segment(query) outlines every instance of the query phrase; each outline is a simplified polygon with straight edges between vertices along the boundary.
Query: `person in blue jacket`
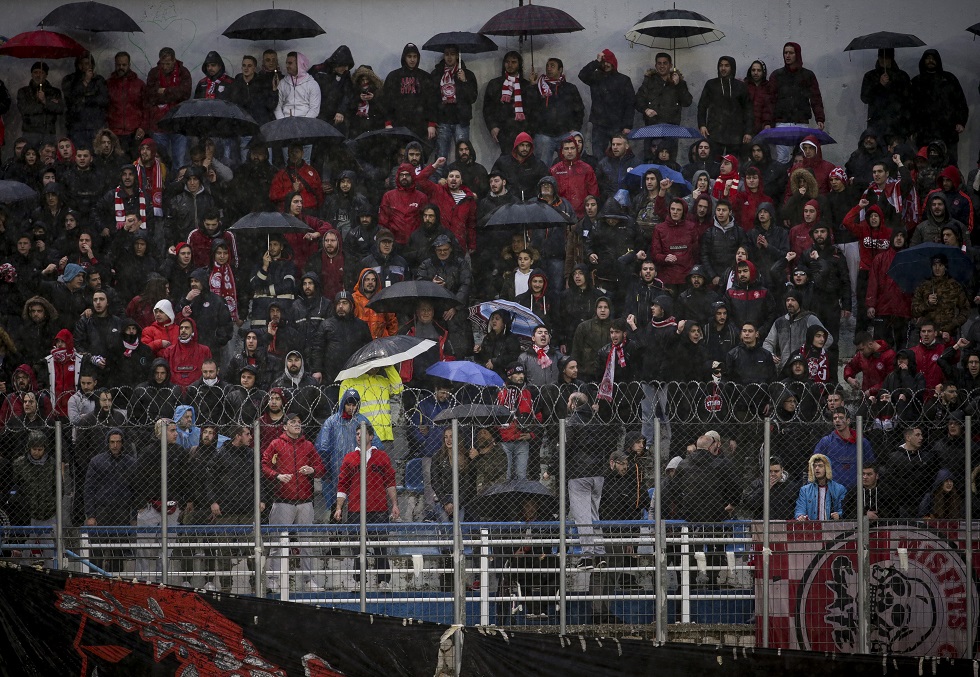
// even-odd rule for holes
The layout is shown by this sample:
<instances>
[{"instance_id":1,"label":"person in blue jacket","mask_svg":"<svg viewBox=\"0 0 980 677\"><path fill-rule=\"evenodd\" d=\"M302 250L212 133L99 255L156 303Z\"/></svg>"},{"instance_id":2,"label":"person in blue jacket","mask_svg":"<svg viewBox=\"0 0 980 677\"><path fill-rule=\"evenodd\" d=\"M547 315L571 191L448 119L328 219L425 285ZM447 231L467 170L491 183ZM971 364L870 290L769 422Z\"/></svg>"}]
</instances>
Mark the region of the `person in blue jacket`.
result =
<instances>
[{"instance_id":1,"label":"person in blue jacket","mask_svg":"<svg viewBox=\"0 0 980 677\"><path fill-rule=\"evenodd\" d=\"M844 486L834 481L830 460L824 454L814 454L809 458L808 483L800 488L795 510L795 517L797 521L819 520L842 520L844 499L847 492Z\"/></svg>"},{"instance_id":2,"label":"person in blue jacket","mask_svg":"<svg viewBox=\"0 0 980 677\"><path fill-rule=\"evenodd\" d=\"M348 388L344 393L336 412L325 420L314 444L324 463L326 474L321 480L323 493L326 500L326 505L330 507L329 514L334 514L333 506L336 500L338 476L341 464L345 455L357 447L356 434L362 422L371 427L367 418L359 412L361 397L356 389ZM383 445L375 433L372 444L379 448Z\"/></svg>"}]
</instances>

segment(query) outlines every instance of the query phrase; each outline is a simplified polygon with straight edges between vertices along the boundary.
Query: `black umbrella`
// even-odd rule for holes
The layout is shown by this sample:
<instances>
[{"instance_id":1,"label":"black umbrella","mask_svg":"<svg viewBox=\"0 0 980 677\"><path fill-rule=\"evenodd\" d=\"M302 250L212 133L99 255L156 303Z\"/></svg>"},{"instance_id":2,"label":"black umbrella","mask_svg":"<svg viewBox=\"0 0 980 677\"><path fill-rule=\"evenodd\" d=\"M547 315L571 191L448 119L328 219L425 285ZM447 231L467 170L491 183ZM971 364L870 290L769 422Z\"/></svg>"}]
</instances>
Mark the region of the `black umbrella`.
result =
<instances>
[{"instance_id":1,"label":"black umbrella","mask_svg":"<svg viewBox=\"0 0 980 677\"><path fill-rule=\"evenodd\" d=\"M585 27L565 11L541 5L533 5L529 4L505 10L493 16L479 31L484 34L510 36L523 36L546 35L583 31ZM533 70L533 39L531 45L531 64Z\"/></svg>"},{"instance_id":2,"label":"black umbrella","mask_svg":"<svg viewBox=\"0 0 980 677\"><path fill-rule=\"evenodd\" d=\"M542 484L536 481L515 479L496 484L487 488L483 494L472 500L468 506L468 511L479 516L482 521L523 521L523 506L528 501L536 501L539 521L551 521L557 518L558 510L558 499Z\"/></svg>"},{"instance_id":3,"label":"black umbrella","mask_svg":"<svg viewBox=\"0 0 980 677\"><path fill-rule=\"evenodd\" d=\"M512 416L511 411L506 407L498 405L491 405L474 403L454 406L441 412L432 420L436 423L445 423L455 419L464 424L468 424L485 426L495 424L499 425L507 422Z\"/></svg>"},{"instance_id":4,"label":"black umbrella","mask_svg":"<svg viewBox=\"0 0 980 677\"><path fill-rule=\"evenodd\" d=\"M473 54L497 51L498 47L491 39L484 35L477 33L462 31L440 33L432 37L422 46L423 50L442 53L447 47L456 47L461 54Z\"/></svg>"},{"instance_id":5,"label":"black umbrella","mask_svg":"<svg viewBox=\"0 0 980 677\"><path fill-rule=\"evenodd\" d=\"M980 36L980 22L977 23L965 29L970 32L976 36Z\"/></svg>"},{"instance_id":6,"label":"black umbrella","mask_svg":"<svg viewBox=\"0 0 980 677\"><path fill-rule=\"evenodd\" d=\"M31 199L37 196L37 191L28 185L19 181L7 180L0 180L0 204L7 204L24 200Z\"/></svg>"},{"instance_id":7,"label":"black umbrella","mask_svg":"<svg viewBox=\"0 0 980 677\"><path fill-rule=\"evenodd\" d=\"M369 142L382 145L384 152L394 151L396 147L415 141L427 145L426 143L410 130L404 127L389 127L365 132L355 138L345 142L345 146L354 151L361 142Z\"/></svg>"},{"instance_id":8,"label":"black umbrella","mask_svg":"<svg viewBox=\"0 0 980 677\"><path fill-rule=\"evenodd\" d=\"M334 139L343 139L344 135L327 122L318 118L300 117L286 117L263 124L260 128L259 133L261 140L261 145L274 146L284 146L294 142L301 142L306 144Z\"/></svg>"},{"instance_id":9,"label":"black umbrella","mask_svg":"<svg viewBox=\"0 0 980 677\"><path fill-rule=\"evenodd\" d=\"M845 47L844 51L866 50L877 49L917 47L926 46L924 42L915 35L883 31L861 36L855 38Z\"/></svg>"},{"instance_id":10,"label":"black umbrella","mask_svg":"<svg viewBox=\"0 0 980 677\"><path fill-rule=\"evenodd\" d=\"M687 48L722 40L725 36L710 19L696 12L674 8L654 12L642 18L624 35L631 44L638 44L657 49L670 49L673 55L677 48Z\"/></svg>"},{"instance_id":11,"label":"black umbrella","mask_svg":"<svg viewBox=\"0 0 980 677\"><path fill-rule=\"evenodd\" d=\"M284 9L270 9L252 12L242 16L231 24L223 33L227 38L257 41L262 40L292 40L317 36L325 33L324 29L316 22L305 14L294 10Z\"/></svg>"},{"instance_id":12,"label":"black umbrella","mask_svg":"<svg viewBox=\"0 0 980 677\"><path fill-rule=\"evenodd\" d=\"M487 221L485 228L490 229L510 229L519 228L529 229L546 228L561 225L567 225L571 223L563 214L551 206L537 199L528 201L504 205L497 209Z\"/></svg>"},{"instance_id":13,"label":"black umbrella","mask_svg":"<svg viewBox=\"0 0 980 677\"><path fill-rule=\"evenodd\" d=\"M47 14L38 25L42 27L51 26L67 29L92 32L143 32L138 24L127 14L121 9L98 2L89 1L69 3L58 7Z\"/></svg>"},{"instance_id":14,"label":"black umbrella","mask_svg":"<svg viewBox=\"0 0 980 677\"><path fill-rule=\"evenodd\" d=\"M972 262L967 254L957 247L936 243L923 243L898 252L891 263L887 273L904 292L912 294L919 285L932 277L931 259L938 255L944 255L947 260L947 274L964 286L969 285L974 270Z\"/></svg>"},{"instance_id":15,"label":"black umbrella","mask_svg":"<svg viewBox=\"0 0 980 677\"><path fill-rule=\"evenodd\" d=\"M217 99L192 99L183 102L169 112L157 123L164 131L191 136L227 137L255 135L260 127L251 116L234 102Z\"/></svg>"},{"instance_id":16,"label":"black umbrella","mask_svg":"<svg viewBox=\"0 0 980 677\"><path fill-rule=\"evenodd\" d=\"M345 368L336 376L335 380L340 381L362 375L375 368L393 366L403 361L410 360L432 348L436 345L435 341L404 335L396 335L373 340L352 355L345 364Z\"/></svg>"},{"instance_id":17,"label":"black umbrella","mask_svg":"<svg viewBox=\"0 0 980 677\"><path fill-rule=\"evenodd\" d=\"M454 295L443 286L430 281L401 281L383 289L375 295L368 304L368 308L376 312L387 313L403 312L414 307L419 300L426 300L432 302L437 309L445 310L456 306L458 302Z\"/></svg>"},{"instance_id":18,"label":"black umbrella","mask_svg":"<svg viewBox=\"0 0 980 677\"><path fill-rule=\"evenodd\" d=\"M253 212L244 216L233 224L230 229L239 232L246 231L258 235L265 235L291 233L307 233L313 231L308 225L294 216L281 212Z\"/></svg>"}]
</instances>

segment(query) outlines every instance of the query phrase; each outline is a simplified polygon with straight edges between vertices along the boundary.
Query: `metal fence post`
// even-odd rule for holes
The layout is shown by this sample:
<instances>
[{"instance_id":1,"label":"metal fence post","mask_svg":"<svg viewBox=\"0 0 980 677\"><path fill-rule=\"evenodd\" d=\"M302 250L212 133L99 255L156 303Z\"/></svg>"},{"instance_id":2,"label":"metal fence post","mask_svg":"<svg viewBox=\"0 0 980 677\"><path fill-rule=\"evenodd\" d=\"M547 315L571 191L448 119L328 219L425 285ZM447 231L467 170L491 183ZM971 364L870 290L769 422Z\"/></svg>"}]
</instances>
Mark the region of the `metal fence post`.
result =
<instances>
[{"instance_id":1,"label":"metal fence post","mask_svg":"<svg viewBox=\"0 0 980 677\"><path fill-rule=\"evenodd\" d=\"M454 625L461 626L465 619L465 587L463 583L464 558L459 516L459 421L455 417L452 421L452 457L451 461L453 498L452 502L453 538L453 611ZM463 634L461 630L457 630L454 635L454 674L458 676L461 670L462 656Z\"/></svg>"},{"instance_id":2,"label":"metal fence post","mask_svg":"<svg viewBox=\"0 0 980 677\"><path fill-rule=\"evenodd\" d=\"M858 415L856 433L857 479L857 514L855 518L857 523L856 536L858 590L857 603L858 625L858 652L863 653L868 653L869 626L867 617L870 582L869 562L867 550L868 540L868 522L865 514L862 476L864 448L863 443L863 417Z\"/></svg>"},{"instance_id":3,"label":"metal fence post","mask_svg":"<svg viewBox=\"0 0 980 677\"><path fill-rule=\"evenodd\" d=\"M261 488L262 484L261 463L261 453L260 424L257 419L253 424L253 492L254 496L253 505L253 554L255 562L254 567L254 589L256 596L260 596L264 593L265 575L265 569L262 555L263 549L261 527Z\"/></svg>"},{"instance_id":4,"label":"metal fence post","mask_svg":"<svg viewBox=\"0 0 980 677\"><path fill-rule=\"evenodd\" d=\"M965 565L967 572L967 588L965 592L966 627L966 637L973 638L975 633L974 604L973 590L974 586L973 565L973 533L971 480L972 470L972 417L968 415L965 419L965 447L964 451L965 477L965 524L966 528L965 539Z\"/></svg>"},{"instance_id":5,"label":"metal fence post","mask_svg":"<svg viewBox=\"0 0 980 677\"><path fill-rule=\"evenodd\" d=\"M770 531L770 486L769 469L771 465L771 420L768 416L764 420L763 441L763 459L762 474L763 496L763 530L762 555L762 648L769 648L769 627L770 605L769 593L770 585L770 557L771 547L770 540L771 536Z\"/></svg>"},{"instance_id":6,"label":"metal fence post","mask_svg":"<svg viewBox=\"0 0 980 677\"><path fill-rule=\"evenodd\" d=\"M656 642L661 643L666 642L666 631L668 607L666 596L666 527L663 520L662 507L661 446L661 431L659 418L654 417L654 505L655 535L655 587L656 609L655 615L656 629Z\"/></svg>"},{"instance_id":7,"label":"metal fence post","mask_svg":"<svg viewBox=\"0 0 980 677\"><path fill-rule=\"evenodd\" d=\"M165 422L161 427L160 439L161 443L161 558L161 582L167 585L169 576L168 538L167 534L168 524L168 478L167 469L168 447L167 438L169 426Z\"/></svg>"},{"instance_id":8,"label":"metal fence post","mask_svg":"<svg viewBox=\"0 0 980 677\"><path fill-rule=\"evenodd\" d=\"M566 419L559 419L559 436L558 440L559 468L558 486L559 502L559 563L560 573L558 578L559 584L559 629L561 636L567 633L567 582L566 577L567 555L566 473L566 446L567 438Z\"/></svg>"},{"instance_id":9,"label":"metal fence post","mask_svg":"<svg viewBox=\"0 0 980 677\"><path fill-rule=\"evenodd\" d=\"M362 613L366 613L367 563L367 546L366 542L367 524L366 499L367 489L367 479L366 475L367 465L367 452L370 447L373 438L368 438L366 421L362 420L360 426L360 438L362 442L360 446L360 475L359 479L360 491L359 509L360 513L360 534L359 543L360 565L360 577L359 609Z\"/></svg>"},{"instance_id":10,"label":"metal fence post","mask_svg":"<svg viewBox=\"0 0 980 677\"><path fill-rule=\"evenodd\" d=\"M63 496L63 442L62 438L63 430L62 422L58 419L55 423L55 494L56 498L55 541L55 549L54 568L61 569L64 561ZM74 500L78 500L78 483L75 482Z\"/></svg>"}]
</instances>

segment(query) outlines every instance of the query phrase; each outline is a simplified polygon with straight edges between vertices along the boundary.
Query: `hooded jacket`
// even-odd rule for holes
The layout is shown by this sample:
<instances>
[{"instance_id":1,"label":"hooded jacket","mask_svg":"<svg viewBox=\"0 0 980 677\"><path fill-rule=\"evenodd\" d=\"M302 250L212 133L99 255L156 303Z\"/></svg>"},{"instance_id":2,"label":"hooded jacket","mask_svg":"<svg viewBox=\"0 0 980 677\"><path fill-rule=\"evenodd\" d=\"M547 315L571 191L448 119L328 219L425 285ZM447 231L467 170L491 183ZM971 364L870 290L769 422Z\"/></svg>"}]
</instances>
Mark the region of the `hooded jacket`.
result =
<instances>
[{"instance_id":1,"label":"hooded jacket","mask_svg":"<svg viewBox=\"0 0 980 677\"><path fill-rule=\"evenodd\" d=\"M792 178L792 173L801 168L810 172L817 181L818 193L822 195L829 193L831 189L830 184L830 173L835 169L835 165L823 159L820 141L814 135L808 135L800 144L812 144L816 149L815 155L811 158L804 158L790 168L791 174L791 181L786 185L785 198L789 198L793 194L794 182Z\"/></svg>"},{"instance_id":2,"label":"hooded jacket","mask_svg":"<svg viewBox=\"0 0 980 677\"><path fill-rule=\"evenodd\" d=\"M652 260L656 263L658 275L666 284L678 285L684 283L691 269L700 259L700 235L687 221L687 203L681 200L679 204L683 205L681 220L674 222L669 216L669 204L663 220L654 227L650 252ZM675 262L667 262L666 257L672 255L677 258ZM710 284L710 278L705 281Z\"/></svg>"},{"instance_id":3,"label":"hooded jacket","mask_svg":"<svg viewBox=\"0 0 980 677\"><path fill-rule=\"evenodd\" d=\"M709 284L716 277L720 277L725 269L734 262L737 249L741 246L751 249L746 232L735 222L733 214L727 225L723 228L716 219L701 237L700 250L700 262L708 275Z\"/></svg>"},{"instance_id":4,"label":"hooded jacket","mask_svg":"<svg viewBox=\"0 0 980 677\"><path fill-rule=\"evenodd\" d=\"M760 61L762 68L761 82L756 83L751 76L751 68L755 61L750 66L743 81L746 86L751 102L753 114L753 124L752 135L758 134L767 125L772 126L772 102L768 79L768 71L766 65Z\"/></svg>"},{"instance_id":5,"label":"hooded jacket","mask_svg":"<svg viewBox=\"0 0 980 677\"><path fill-rule=\"evenodd\" d=\"M719 69L722 60L727 60L731 66L730 75L724 78L720 75L706 82L698 103L698 128L705 127L709 130L710 137L715 143L730 146L741 146L743 136L753 134L753 111L752 100L745 84L736 78L736 60L730 56L721 56L718 61Z\"/></svg>"},{"instance_id":6,"label":"hooded jacket","mask_svg":"<svg viewBox=\"0 0 980 677\"><path fill-rule=\"evenodd\" d=\"M813 463L818 459L823 461L826 467L827 483L823 492L823 516L829 520L832 513L837 513L841 519L845 517L843 503L847 490L845 486L833 480L833 474L831 461L826 454L816 453L808 461L808 483L801 487L795 510L795 517L805 517L810 520L820 520L820 509L821 491L814 478Z\"/></svg>"},{"instance_id":7,"label":"hooded jacket","mask_svg":"<svg viewBox=\"0 0 980 677\"><path fill-rule=\"evenodd\" d=\"M386 126L401 126L406 127L424 138L426 127L436 127L435 104L439 97L437 88L431 76L421 68L421 59L418 47L412 43L408 43L404 46L400 59L401 67L390 72L385 79L383 87L383 99L387 107ZM415 68L408 68L406 58L411 52L419 56L419 61Z\"/></svg>"},{"instance_id":8,"label":"hooded jacket","mask_svg":"<svg viewBox=\"0 0 980 677\"><path fill-rule=\"evenodd\" d=\"M368 373L342 381L340 388L345 392L352 388L358 391L362 397L360 412L372 423L377 435L382 441L389 442L393 440L394 429L392 424L391 403L391 398L401 394L403 390L403 385L401 377L396 367L391 366L381 368L381 373Z\"/></svg>"},{"instance_id":9,"label":"hooded jacket","mask_svg":"<svg viewBox=\"0 0 980 677\"><path fill-rule=\"evenodd\" d=\"M872 172L874 164L881 162L890 161L890 156L879 141L875 147L870 151L865 148L864 143L867 138L881 139L881 133L874 128L869 127L862 132L859 138L857 148L852 152L844 166L849 180L859 186L868 186L873 180Z\"/></svg>"},{"instance_id":10,"label":"hooded jacket","mask_svg":"<svg viewBox=\"0 0 980 677\"><path fill-rule=\"evenodd\" d=\"M761 344L763 336L768 334L776 315L776 303L774 297L761 281L754 264L750 261L745 261L749 269L749 281L744 284L737 281L737 267L734 274L735 282L726 292L726 300L730 309L730 315L729 322L740 328L746 322L753 322L759 330Z\"/></svg>"},{"instance_id":11,"label":"hooded jacket","mask_svg":"<svg viewBox=\"0 0 980 677\"><path fill-rule=\"evenodd\" d=\"M295 440L284 431L280 436L271 442L262 452L261 466L263 477L275 488L273 501L299 502L313 500L314 479L324 477L326 470L320 455L312 444L301 434ZM299 473L302 466L309 466L315 471L309 475ZM293 475L289 482L280 482L276 479L278 475Z\"/></svg>"},{"instance_id":12,"label":"hooded jacket","mask_svg":"<svg viewBox=\"0 0 980 677\"><path fill-rule=\"evenodd\" d=\"M926 49L920 58L918 66L919 74L910 80L910 104L912 109L913 127L920 145L937 138L951 143L959 139L955 129L956 124L965 126L968 120L969 110L963 90L956 76L943 69L942 60L938 51L934 49ZM930 73L926 68L925 61L927 56L933 56L936 62L936 70Z\"/></svg>"},{"instance_id":13,"label":"hooded jacket","mask_svg":"<svg viewBox=\"0 0 980 677\"><path fill-rule=\"evenodd\" d=\"M276 119L281 119L287 117L318 117L321 104L321 89L314 79L308 72L310 65L310 59L301 52L297 52L297 76L285 74L279 82L279 101L274 114Z\"/></svg>"},{"instance_id":14,"label":"hooded jacket","mask_svg":"<svg viewBox=\"0 0 980 677\"><path fill-rule=\"evenodd\" d=\"M601 376L601 368L596 366L597 355L604 345L609 344L609 329L612 323L613 317L612 313L604 320L599 320L595 313L595 308L600 300L612 305L606 296L599 296L593 305L593 313L591 318L578 324L573 333L570 355L579 364L579 378L586 381L598 381ZM616 377L617 382L631 380L622 376L621 370L617 368ZM628 363L628 367L634 366Z\"/></svg>"},{"instance_id":15,"label":"hooded jacket","mask_svg":"<svg viewBox=\"0 0 980 677\"><path fill-rule=\"evenodd\" d=\"M515 136L511 154L507 155L501 155L494 163L492 169L500 172L507 178L507 189L509 193L513 193L521 200L528 200L536 196L538 181L549 174L549 169L534 153L534 144L531 135L522 131ZM527 158L521 160L517 153L517 147L522 143L531 143L531 151Z\"/></svg>"},{"instance_id":16,"label":"hooded jacket","mask_svg":"<svg viewBox=\"0 0 980 677\"><path fill-rule=\"evenodd\" d=\"M614 66L610 72L605 71L601 62L594 60L585 65L578 74L579 79L590 88L592 104L589 120L595 127L618 131L625 129L632 129L635 115L633 108L635 91L631 79L626 75L618 71L618 62L615 56L609 49L603 50L604 60Z\"/></svg>"},{"instance_id":17,"label":"hooded jacket","mask_svg":"<svg viewBox=\"0 0 980 677\"><path fill-rule=\"evenodd\" d=\"M849 211L844 220L844 226L858 238L860 255L860 270L869 271L876 258L891 247L892 232L885 224L884 214L878 205L871 205L865 211L864 219L857 221L863 209L858 205ZM875 213L879 215L881 225L876 229L871 228L867 220L867 214Z\"/></svg>"},{"instance_id":18,"label":"hooded jacket","mask_svg":"<svg viewBox=\"0 0 980 677\"><path fill-rule=\"evenodd\" d=\"M233 87L234 80L226 73L225 64L217 51L209 51L203 63L201 69L204 76L197 84L194 94L194 99L216 99L231 100L233 95ZM220 68L216 75L211 78L206 67L210 64L217 64Z\"/></svg>"},{"instance_id":19,"label":"hooded jacket","mask_svg":"<svg viewBox=\"0 0 980 677\"><path fill-rule=\"evenodd\" d=\"M383 98L383 84L379 76L367 65L361 65L354 71L353 78L354 87L347 117L350 138L355 138L361 134L383 128L387 111ZM361 94L371 94L372 98L366 102L361 100Z\"/></svg>"},{"instance_id":20,"label":"hooded jacket","mask_svg":"<svg viewBox=\"0 0 980 677\"><path fill-rule=\"evenodd\" d=\"M396 243L403 246L407 244L410 236L420 225L420 217L421 209L428 200L426 194L420 191L416 185L415 168L407 162L399 165L396 175L396 187L384 193L378 215L378 225L392 231ZM397 182L397 174L408 172L410 179L410 184L406 187Z\"/></svg>"},{"instance_id":21,"label":"hooded jacket","mask_svg":"<svg viewBox=\"0 0 980 677\"><path fill-rule=\"evenodd\" d=\"M692 266L685 279L687 287L678 295L675 310L676 317L680 320L694 320L703 326L713 318L713 307L715 303L722 300L722 296L710 287L706 272L701 264ZM693 276L700 276L705 279L703 285L695 290L692 284Z\"/></svg>"},{"instance_id":22,"label":"hooded jacket","mask_svg":"<svg viewBox=\"0 0 980 677\"><path fill-rule=\"evenodd\" d=\"M904 291L887 272L899 250L895 246L896 235L905 231L894 231L890 238L891 246L874 258L869 271L868 285L866 299L866 308L875 310L876 317L890 317L911 318L911 295Z\"/></svg>"},{"instance_id":23,"label":"hooded jacket","mask_svg":"<svg viewBox=\"0 0 980 677\"><path fill-rule=\"evenodd\" d=\"M339 113L347 117L350 108L354 98L353 91L353 81L350 70L354 68L354 61L348 45L340 45L334 51L322 64L312 67L310 71L321 90L321 102L319 118L331 124L335 124L335 115ZM334 67L345 66L349 70L339 74L334 72ZM342 131L346 124L346 120L340 124Z\"/></svg>"},{"instance_id":24,"label":"hooded jacket","mask_svg":"<svg viewBox=\"0 0 980 677\"><path fill-rule=\"evenodd\" d=\"M354 313L352 295L347 292L339 292L334 299L335 315L323 322L320 338L311 357L311 371L322 373L321 383L332 383L337 374L350 356L372 340L370 330L366 322L357 318ZM336 315L336 304L344 298L351 303L352 311L344 317Z\"/></svg>"},{"instance_id":25,"label":"hooded jacket","mask_svg":"<svg viewBox=\"0 0 980 677\"><path fill-rule=\"evenodd\" d=\"M336 412L326 419L321 427L316 439L314 445L322 460L325 468L325 473L322 479L323 494L329 506L336 501L337 485L341 464L346 454L357 447L356 435L362 423L369 423L368 419L359 412L361 397L356 389L350 388L343 393ZM351 402L357 403L358 408L351 417L346 414L345 405ZM379 448L382 443L375 433L372 445Z\"/></svg>"},{"instance_id":26,"label":"hooded jacket","mask_svg":"<svg viewBox=\"0 0 980 677\"><path fill-rule=\"evenodd\" d=\"M768 271L781 262L785 262L785 256L790 249L789 235L786 229L778 225L776 209L771 202L762 202L758 206L749 223L753 224L747 235L749 246L749 257L759 270ZM758 216L761 211L766 211L770 216L770 226L766 229L762 228ZM766 242L765 247L759 244L760 236L765 238ZM744 221L740 225L745 226Z\"/></svg>"},{"instance_id":27,"label":"hooded jacket","mask_svg":"<svg viewBox=\"0 0 980 677\"><path fill-rule=\"evenodd\" d=\"M106 125L116 136L127 136L134 133L137 129L144 128L146 114L144 103L146 84L134 71L130 70L120 78L114 70L106 80L108 95L108 107L106 113Z\"/></svg>"},{"instance_id":28,"label":"hooded jacket","mask_svg":"<svg viewBox=\"0 0 980 677\"><path fill-rule=\"evenodd\" d=\"M790 250L796 253L798 258L802 256L803 252L813 245L813 241L810 233L813 227L820 222L821 217L819 200L811 199L806 202L804 206L816 208L816 219L813 223L809 223L802 221L794 225L789 231L788 238Z\"/></svg>"},{"instance_id":29,"label":"hooded jacket","mask_svg":"<svg viewBox=\"0 0 980 677\"><path fill-rule=\"evenodd\" d=\"M163 299L154 306L153 310L161 310L169 319L168 324L161 324L156 321L142 331L141 342L153 350L157 357L161 355L166 346L161 345L163 341L169 341L171 345L177 341L178 327L174 322L175 312L171 303L168 299Z\"/></svg>"},{"instance_id":30,"label":"hooded jacket","mask_svg":"<svg viewBox=\"0 0 980 677\"><path fill-rule=\"evenodd\" d=\"M416 179L416 186L427 195L430 201L439 207L440 223L452 233L456 240L465 252L473 252L476 248L476 230L477 200L475 194L465 185L461 185L460 189L464 195L457 201L451 190L445 185L431 181L430 178L436 170L432 164L423 169Z\"/></svg>"},{"instance_id":31,"label":"hooded jacket","mask_svg":"<svg viewBox=\"0 0 980 677\"><path fill-rule=\"evenodd\" d=\"M184 392L193 383L201 378L201 368L204 361L213 357L209 347L200 343L197 325L192 318L182 318L178 325L178 337L171 346L164 349L160 356L168 361L171 372L171 382L175 385L179 385ZM192 324L193 333L186 343L182 342L179 337L179 325L186 321Z\"/></svg>"},{"instance_id":32,"label":"hooded jacket","mask_svg":"<svg viewBox=\"0 0 980 677\"><path fill-rule=\"evenodd\" d=\"M508 366L518 359L521 349L519 337L511 331L513 317L508 310L498 309L491 314L491 318L495 315L499 315L503 321L504 329L502 334L498 334L488 329L484 336L476 361L484 366L492 362L492 369L503 377Z\"/></svg>"},{"instance_id":33,"label":"hooded jacket","mask_svg":"<svg viewBox=\"0 0 980 677\"><path fill-rule=\"evenodd\" d=\"M200 443L200 427L197 426L197 413L194 407L189 405L181 404L176 407L172 419L177 424L177 444L189 450ZM180 421L188 411L191 413L191 424L190 428L185 429L180 426Z\"/></svg>"},{"instance_id":34,"label":"hooded jacket","mask_svg":"<svg viewBox=\"0 0 980 677\"><path fill-rule=\"evenodd\" d=\"M937 187L927 195L926 205L932 195L942 193L947 199L947 212L950 217L964 225L972 232L974 224L974 216L975 206L972 199L963 186L962 176L956 165L948 165L942 169L937 177ZM949 192L944 190L943 179L948 179L952 184L952 188Z\"/></svg>"},{"instance_id":35,"label":"hooded jacket","mask_svg":"<svg viewBox=\"0 0 980 677\"><path fill-rule=\"evenodd\" d=\"M877 129L883 134L894 135L904 138L908 136L910 131L911 109L909 100L911 84L909 75L897 65L894 59L894 49L880 51L874 67L863 75L861 91L861 101L868 105L867 117L868 125ZM892 62L891 66L886 69L881 64L882 51L888 51ZM884 74L888 74L888 84L882 84L881 80Z\"/></svg>"},{"instance_id":36,"label":"hooded jacket","mask_svg":"<svg viewBox=\"0 0 980 677\"><path fill-rule=\"evenodd\" d=\"M807 126L811 118L811 112L817 123L825 122L824 106L818 82L814 73L804 67L800 44L788 41L783 47L792 47L796 53L796 60L792 67L785 66L776 70L770 75L769 82L773 105L773 123L800 123Z\"/></svg>"},{"instance_id":37,"label":"hooded jacket","mask_svg":"<svg viewBox=\"0 0 980 677\"><path fill-rule=\"evenodd\" d=\"M169 362L164 358L160 357L153 360L148 371L148 376L147 380L137 385L130 401L130 422L138 424L149 424L161 417L170 417L181 399L181 391L180 387L172 383L172 374ZM162 383L158 383L153 377L155 370L162 366L167 370L167 377Z\"/></svg>"},{"instance_id":38,"label":"hooded jacket","mask_svg":"<svg viewBox=\"0 0 980 677\"><path fill-rule=\"evenodd\" d=\"M585 199L589 196L597 196L600 192L594 169L576 156L571 162L561 159L550 168L550 175L557 181L557 190L556 195L568 200L574 210L577 219L581 219L585 214Z\"/></svg>"},{"instance_id":39,"label":"hooded jacket","mask_svg":"<svg viewBox=\"0 0 980 677\"><path fill-rule=\"evenodd\" d=\"M365 268L361 272L353 290L354 312L355 316L367 323L373 339L396 335L398 331L397 317L395 313L379 313L368 307L371 298L383 289L379 278L374 294L370 298L361 291L365 275L371 273L377 275L371 268Z\"/></svg>"},{"instance_id":40,"label":"hooded jacket","mask_svg":"<svg viewBox=\"0 0 980 677\"><path fill-rule=\"evenodd\" d=\"M815 314L804 307L798 296L795 296L800 304L800 311L792 317L787 312L776 319L764 341L764 347L780 359L780 364L785 365L789 362L790 356L795 352L808 348L810 344L808 340L810 330L815 327L827 331ZM828 338L825 348L829 347L834 342L828 331ZM790 292L787 296L792 296L795 292Z\"/></svg>"},{"instance_id":41,"label":"hooded jacket","mask_svg":"<svg viewBox=\"0 0 980 677\"><path fill-rule=\"evenodd\" d=\"M962 285L947 273L941 277L932 275L917 286L913 294L911 308L913 317L934 321L938 333L946 332L953 333L966 322L970 308L970 302ZM934 293L937 297L937 302L934 306L928 302L928 297Z\"/></svg>"}]
</instances>

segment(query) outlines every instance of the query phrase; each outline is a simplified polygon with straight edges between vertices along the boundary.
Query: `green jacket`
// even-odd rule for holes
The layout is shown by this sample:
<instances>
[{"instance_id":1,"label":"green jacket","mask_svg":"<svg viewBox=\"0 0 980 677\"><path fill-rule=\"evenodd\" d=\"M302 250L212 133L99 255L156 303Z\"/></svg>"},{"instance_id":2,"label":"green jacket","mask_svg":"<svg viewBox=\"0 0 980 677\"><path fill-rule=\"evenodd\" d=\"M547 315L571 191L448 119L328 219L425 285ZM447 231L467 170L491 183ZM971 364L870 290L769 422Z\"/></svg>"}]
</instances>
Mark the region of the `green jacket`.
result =
<instances>
[{"instance_id":1,"label":"green jacket","mask_svg":"<svg viewBox=\"0 0 980 677\"><path fill-rule=\"evenodd\" d=\"M56 513L55 486L55 463L53 455L49 453L42 463L38 464L31 461L28 453L14 460L12 465L15 483L18 487L18 491L28 510L29 518L37 520L47 520L52 518Z\"/></svg>"}]
</instances>

